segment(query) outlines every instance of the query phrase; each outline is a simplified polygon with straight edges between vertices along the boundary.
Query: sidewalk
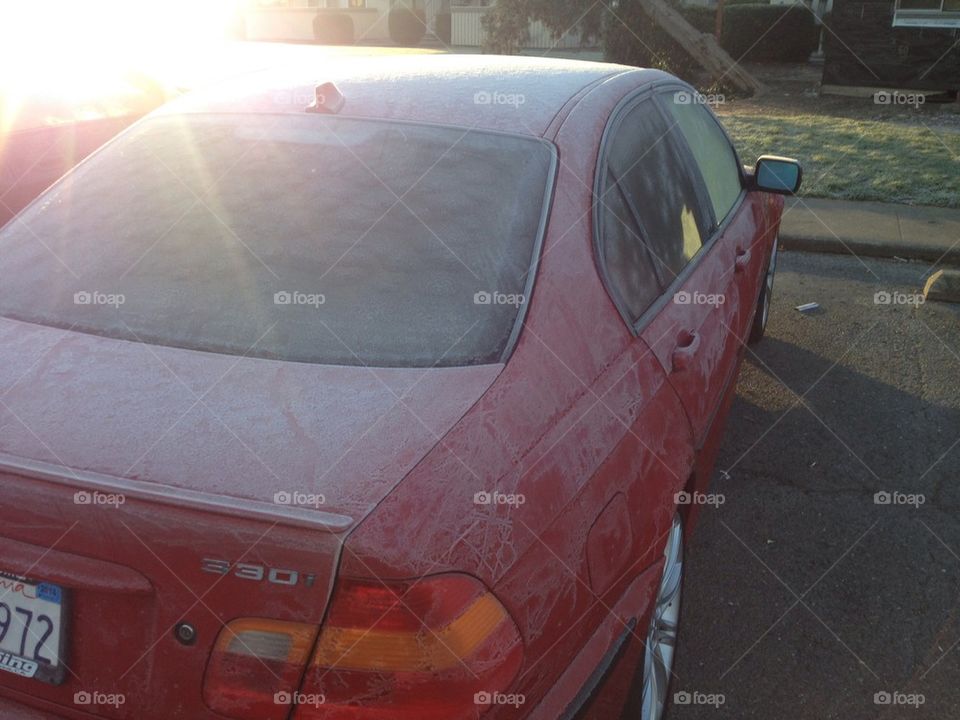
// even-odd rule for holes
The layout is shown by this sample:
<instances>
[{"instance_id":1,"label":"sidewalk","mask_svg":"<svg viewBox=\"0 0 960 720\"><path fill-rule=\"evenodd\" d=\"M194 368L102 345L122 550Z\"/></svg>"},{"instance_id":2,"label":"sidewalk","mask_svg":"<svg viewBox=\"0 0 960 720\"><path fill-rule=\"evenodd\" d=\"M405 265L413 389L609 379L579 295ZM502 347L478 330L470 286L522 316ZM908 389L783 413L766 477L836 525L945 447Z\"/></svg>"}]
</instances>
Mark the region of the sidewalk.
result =
<instances>
[{"instance_id":1,"label":"sidewalk","mask_svg":"<svg viewBox=\"0 0 960 720\"><path fill-rule=\"evenodd\" d=\"M787 249L881 257L899 257L960 266L960 209L953 209L809 198L787 198L780 234L782 246Z\"/></svg>"}]
</instances>

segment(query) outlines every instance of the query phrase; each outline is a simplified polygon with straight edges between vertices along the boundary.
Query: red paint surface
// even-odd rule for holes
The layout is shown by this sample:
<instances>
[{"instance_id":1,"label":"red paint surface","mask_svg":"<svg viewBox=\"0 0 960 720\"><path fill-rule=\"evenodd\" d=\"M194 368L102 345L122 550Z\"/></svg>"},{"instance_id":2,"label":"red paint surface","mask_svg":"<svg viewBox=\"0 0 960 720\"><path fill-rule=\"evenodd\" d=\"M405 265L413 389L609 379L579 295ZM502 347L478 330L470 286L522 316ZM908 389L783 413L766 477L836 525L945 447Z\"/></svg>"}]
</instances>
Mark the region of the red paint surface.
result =
<instances>
[{"instance_id":1,"label":"red paint surface","mask_svg":"<svg viewBox=\"0 0 960 720\"><path fill-rule=\"evenodd\" d=\"M68 717L88 717L73 706L73 693L86 689L125 693L124 707L97 709L102 718L215 718L201 701L204 668L222 622L247 615L320 625L337 577L405 579L456 571L478 577L506 608L523 641L523 658L509 691L525 695L522 707L493 707L484 718L558 718L630 620L636 625L626 662L637 664L636 639L644 637L663 544L676 509L675 492L706 485L727 409L772 237L757 195L750 195L684 287L727 296L721 307L667 303L637 338L626 328L597 274L592 247L592 188L600 138L611 111L627 93L666 75L612 66L528 59L452 58L396 59L386 65L342 64L304 71L311 81L335 80L347 98L347 113L543 134L556 143L561 159L550 222L523 331L507 365L429 370L322 367L153 347L0 320L0 455L42 462L43 471L0 474L0 536L14 540L0 567L63 583L72 593L67 662L78 674L58 688L0 676L0 695ZM280 87L263 78L176 104L166 111L303 111L280 101L291 88L312 86L289 78ZM313 587L281 588L200 572L201 559L210 557L309 572L317 577ZM120 508L80 507L73 502L74 485L104 483L126 480L130 496ZM322 493L325 503L296 517L270 516L272 495L280 490ZM524 92L523 107L474 105L474 92ZM678 341L694 332L701 342L684 370L673 368ZM171 628L182 618L197 624L199 641L191 647L176 643ZM631 667L612 674L607 704L627 697ZM526 499L517 506L475 504L476 493L493 491ZM733 271L738 248L747 245L753 255L741 274ZM5 717L34 720L35 713L1 706ZM767 204L771 219L779 218L782 200ZM599 517L596 550L587 551ZM615 497L615 514L602 519Z\"/></svg>"}]
</instances>

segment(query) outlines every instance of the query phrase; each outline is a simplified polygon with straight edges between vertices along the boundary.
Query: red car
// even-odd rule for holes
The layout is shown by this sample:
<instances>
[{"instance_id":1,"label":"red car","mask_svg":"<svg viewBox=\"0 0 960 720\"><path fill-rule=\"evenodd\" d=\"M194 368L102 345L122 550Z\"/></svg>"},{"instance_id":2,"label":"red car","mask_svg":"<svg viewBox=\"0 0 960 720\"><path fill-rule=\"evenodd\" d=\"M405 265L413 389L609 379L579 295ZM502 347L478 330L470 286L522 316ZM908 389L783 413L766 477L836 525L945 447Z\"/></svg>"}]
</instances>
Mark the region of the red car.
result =
<instances>
[{"instance_id":1,"label":"red car","mask_svg":"<svg viewBox=\"0 0 960 720\"><path fill-rule=\"evenodd\" d=\"M679 608L683 543L703 502L746 340L762 336L768 315L783 197L801 181L797 162L769 156L744 169L720 124L691 88L659 70L531 58L407 56L264 73L178 100L126 130L44 193L0 231L0 717L306 720L625 717L660 718L666 701Z\"/></svg>"}]
</instances>

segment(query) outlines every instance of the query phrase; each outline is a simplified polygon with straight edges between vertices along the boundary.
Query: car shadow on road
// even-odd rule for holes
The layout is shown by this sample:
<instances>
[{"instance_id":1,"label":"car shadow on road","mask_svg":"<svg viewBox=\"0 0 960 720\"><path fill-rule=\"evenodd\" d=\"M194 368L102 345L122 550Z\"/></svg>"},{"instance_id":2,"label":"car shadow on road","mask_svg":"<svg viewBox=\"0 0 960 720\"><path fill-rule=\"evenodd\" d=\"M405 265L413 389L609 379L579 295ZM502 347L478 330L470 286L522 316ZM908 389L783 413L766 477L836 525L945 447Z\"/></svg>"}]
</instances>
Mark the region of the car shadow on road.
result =
<instances>
[{"instance_id":1,"label":"car shadow on road","mask_svg":"<svg viewBox=\"0 0 960 720\"><path fill-rule=\"evenodd\" d=\"M672 690L687 692L681 699L724 695L720 707L686 703L673 708L673 718L854 718L899 717L919 705L932 717L953 716L960 700L960 612L960 530L956 483L960 416L955 387L956 364L933 369L907 351L924 330L916 326L903 336L890 330L887 320L902 328L906 319L890 314L871 326L852 317L843 327L850 348L839 358L817 352L833 330L823 327L809 349L771 336L746 358L711 489L716 503L705 508L690 548L678 662Z\"/></svg>"}]
</instances>

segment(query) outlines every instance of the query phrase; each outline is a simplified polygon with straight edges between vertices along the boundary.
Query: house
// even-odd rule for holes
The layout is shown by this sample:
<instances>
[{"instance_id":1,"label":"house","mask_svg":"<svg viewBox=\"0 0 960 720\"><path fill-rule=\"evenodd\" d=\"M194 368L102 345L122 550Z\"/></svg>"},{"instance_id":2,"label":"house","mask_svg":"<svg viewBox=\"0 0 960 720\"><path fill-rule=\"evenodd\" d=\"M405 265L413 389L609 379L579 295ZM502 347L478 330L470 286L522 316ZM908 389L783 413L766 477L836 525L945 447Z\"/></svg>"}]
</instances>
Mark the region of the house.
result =
<instances>
[{"instance_id":1,"label":"house","mask_svg":"<svg viewBox=\"0 0 960 720\"><path fill-rule=\"evenodd\" d=\"M242 12L245 39L259 41L314 42L314 21L318 16L345 15L352 19L354 42L361 43L382 44L390 42L387 17L391 8L397 6L396 0L249 0ZM429 4L435 17L435 8L442 0L425 0L425 4Z\"/></svg>"},{"instance_id":2,"label":"house","mask_svg":"<svg viewBox=\"0 0 960 720\"><path fill-rule=\"evenodd\" d=\"M858 94L871 88L956 92L960 86L960 0L768 0L771 5L804 5L825 25L821 31L821 46L810 59L824 61L822 88L825 93ZM682 0L683 4L716 7L718 0ZM883 98L895 97L888 94L880 94Z\"/></svg>"},{"instance_id":3,"label":"house","mask_svg":"<svg viewBox=\"0 0 960 720\"><path fill-rule=\"evenodd\" d=\"M391 44L388 17L391 9L405 7L423 11L428 32L424 44L460 47L482 47L485 36L481 18L489 11L494 0L248 0L243 11L245 39L263 41L312 42L314 38L314 19L329 14L347 15L353 20L354 42L358 44ZM554 38L541 22L531 22L527 48L580 48L581 40L577 33L569 33L558 39ZM438 18L444 18L439 25Z\"/></svg>"},{"instance_id":4,"label":"house","mask_svg":"<svg viewBox=\"0 0 960 720\"><path fill-rule=\"evenodd\" d=\"M960 0L833 0L833 11L828 23L830 32L826 33L826 60L823 77L824 90L828 91L841 86L856 86L911 90L944 91L956 92L960 87Z\"/></svg>"}]
</instances>

